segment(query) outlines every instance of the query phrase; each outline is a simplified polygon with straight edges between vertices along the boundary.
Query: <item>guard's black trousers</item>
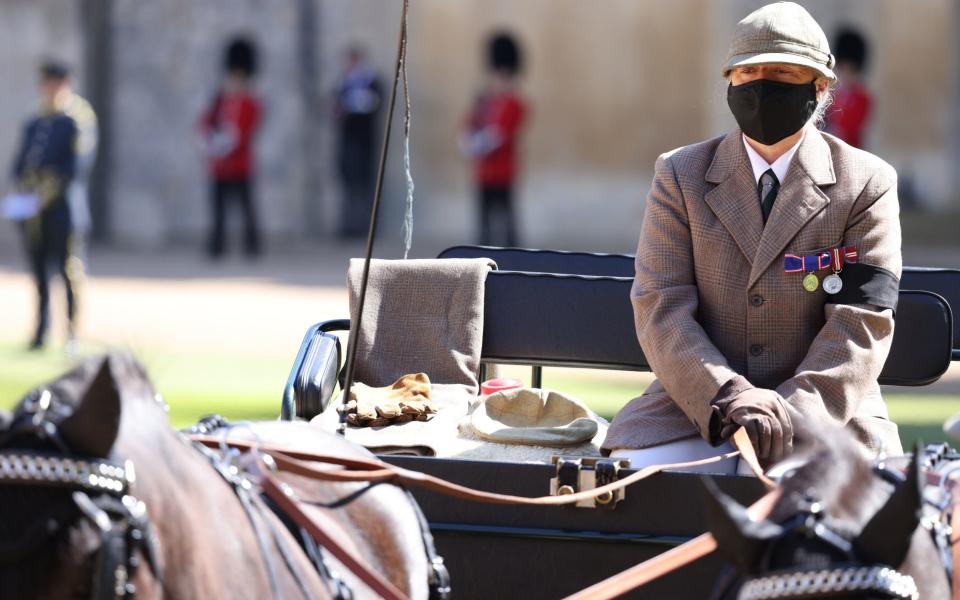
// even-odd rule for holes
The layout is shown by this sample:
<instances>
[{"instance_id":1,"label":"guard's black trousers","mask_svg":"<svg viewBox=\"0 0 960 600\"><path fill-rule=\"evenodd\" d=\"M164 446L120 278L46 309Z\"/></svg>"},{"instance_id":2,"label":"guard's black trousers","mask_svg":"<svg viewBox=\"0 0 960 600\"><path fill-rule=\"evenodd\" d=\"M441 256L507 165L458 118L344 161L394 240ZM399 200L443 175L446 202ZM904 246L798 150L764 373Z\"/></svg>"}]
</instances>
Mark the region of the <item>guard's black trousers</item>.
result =
<instances>
[{"instance_id":1,"label":"guard's black trousers","mask_svg":"<svg viewBox=\"0 0 960 600\"><path fill-rule=\"evenodd\" d=\"M43 343L49 326L50 284L51 271L58 273L62 278L65 289L68 321L68 333L72 336L76 317L78 288L83 275L83 264L78 255L72 252L73 236L69 207L66 201L62 199L54 202L37 218L24 222L21 227L38 294L38 311L37 324L33 345L38 346Z\"/></svg>"},{"instance_id":2,"label":"guard's black trousers","mask_svg":"<svg viewBox=\"0 0 960 600\"><path fill-rule=\"evenodd\" d=\"M481 186L479 190L480 209L479 214L480 226L479 245L498 245L512 247L518 246L517 232L512 197L512 188L508 186Z\"/></svg>"},{"instance_id":3,"label":"guard's black trousers","mask_svg":"<svg viewBox=\"0 0 960 600\"><path fill-rule=\"evenodd\" d=\"M215 258L219 257L224 253L225 237L225 225L228 203L235 203L239 205L244 217L245 224L244 235L244 245L247 256L257 256L261 249L258 219L251 190L253 183L250 179L239 179L235 180L213 180L211 193L212 207L212 225L209 242L209 254Z\"/></svg>"}]
</instances>

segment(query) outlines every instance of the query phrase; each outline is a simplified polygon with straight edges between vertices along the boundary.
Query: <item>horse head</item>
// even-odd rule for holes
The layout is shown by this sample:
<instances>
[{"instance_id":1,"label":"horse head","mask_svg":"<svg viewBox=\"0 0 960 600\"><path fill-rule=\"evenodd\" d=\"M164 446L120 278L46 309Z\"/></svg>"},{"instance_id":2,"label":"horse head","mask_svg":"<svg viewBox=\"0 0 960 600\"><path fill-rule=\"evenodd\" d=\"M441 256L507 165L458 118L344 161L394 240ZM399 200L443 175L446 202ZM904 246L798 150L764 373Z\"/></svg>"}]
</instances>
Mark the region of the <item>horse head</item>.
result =
<instances>
[{"instance_id":1,"label":"horse head","mask_svg":"<svg viewBox=\"0 0 960 600\"><path fill-rule=\"evenodd\" d=\"M140 586L141 591L156 584L160 570L145 506L133 493L134 472L132 465L119 459L113 450L120 431L121 401L117 372L138 366L117 356L86 362L50 385L34 390L23 399L0 430L0 510L5 515L0 530L0 589L14 597L63 597L89 595L96 597L125 597L134 595L145 575L141 566L145 561L155 577Z\"/></svg>"},{"instance_id":2,"label":"horse head","mask_svg":"<svg viewBox=\"0 0 960 600\"><path fill-rule=\"evenodd\" d=\"M0 420L0 556L0 589L5 597L90 598L305 597L348 597L350 590L366 591L365 584L314 542L274 513L258 492L255 475L243 471L243 457L203 449L169 427L165 406L139 363L129 356L117 354L89 360L55 381L26 395L8 420ZM352 548L411 597L426 597L431 571L417 509L403 489L391 486L313 482L277 474L301 499L315 521L324 524L333 539ZM248 433L265 443L284 441L308 452L320 449L345 455L363 455L364 451L302 423L248 424L242 431L225 430L224 435Z\"/></svg>"},{"instance_id":3,"label":"horse head","mask_svg":"<svg viewBox=\"0 0 960 600\"><path fill-rule=\"evenodd\" d=\"M721 553L734 566L714 591L714 597L747 599L828 597L835 598L949 598L948 582L930 522L921 518L924 511L922 453L918 447L910 458L906 474L866 460L856 442L842 429L823 433L807 432L808 446L793 459L795 466L780 481L781 495L769 517L758 521L750 518L745 508L720 492L710 479L705 479L710 526Z\"/></svg>"}]
</instances>

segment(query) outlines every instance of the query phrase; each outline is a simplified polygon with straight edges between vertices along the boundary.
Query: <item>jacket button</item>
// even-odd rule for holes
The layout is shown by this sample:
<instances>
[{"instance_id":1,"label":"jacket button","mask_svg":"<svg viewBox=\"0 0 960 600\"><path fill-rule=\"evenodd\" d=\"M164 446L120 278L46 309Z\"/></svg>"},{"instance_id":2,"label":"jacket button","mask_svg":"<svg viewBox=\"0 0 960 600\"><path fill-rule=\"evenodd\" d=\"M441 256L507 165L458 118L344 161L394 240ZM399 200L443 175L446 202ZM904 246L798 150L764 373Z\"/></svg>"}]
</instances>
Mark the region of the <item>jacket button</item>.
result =
<instances>
[{"instance_id":1,"label":"jacket button","mask_svg":"<svg viewBox=\"0 0 960 600\"><path fill-rule=\"evenodd\" d=\"M750 304L753 306L760 306L764 303L764 299L761 295L755 294L750 297Z\"/></svg>"},{"instance_id":2,"label":"jacket button","mask_svg":"<svg viewBox=\"0 0 960 600\"><path fill-rule=\"evenodd\" d=\"M763 351L763 347L758 344L754 344L750 346L749 351L750 355L755 357L761 355Z\"/></svg>"}]
</instances>

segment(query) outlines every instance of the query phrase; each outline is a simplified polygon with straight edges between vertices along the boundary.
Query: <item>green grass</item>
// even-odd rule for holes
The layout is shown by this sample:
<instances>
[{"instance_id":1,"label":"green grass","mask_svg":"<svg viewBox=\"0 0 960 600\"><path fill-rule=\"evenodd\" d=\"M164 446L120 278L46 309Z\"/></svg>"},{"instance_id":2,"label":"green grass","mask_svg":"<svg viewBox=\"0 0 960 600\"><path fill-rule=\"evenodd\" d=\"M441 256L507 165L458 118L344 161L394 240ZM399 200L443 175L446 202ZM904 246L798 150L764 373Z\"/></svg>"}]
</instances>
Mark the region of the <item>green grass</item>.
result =
<instances>
[{"instance_id":1,"label":"green grass","mask_svg":"<svg viewBox=\"0 0 960 600\"><path fill-rule=\"evenodd\" d=\"M295 349L291 348L290 356L257 357L226 352L214 354L191 352L173 353L140 349L135 353L147 367L156 386L171 407L170 416L174 427L188 426L205 414L218 413L232 420L277 418L283 386L287 378ZM650 379L650 375L564 369L545 371L544 387L560 390L584 401L600 415L610 420L625 402L641 393ZM52 348L40 353L29 353L9 343L0 343L0 408L10 408L29 390L69 369L72 363L64 354L62 348ZM960 409L960 399L956 396L910 394L887 394L886 398L892 418L899 424L902 441L907 448L917 439L927 442L944 440L942 423ZM525 377L527 369L508 369L507 375Z\"/></svg>"},{"instance_id":2,"label":"green grass","mask_svg":"<svg viewBox=\"0 0 960 600\"><path fill-rule=\"evenodd\" d=\"M264 358L220 353L216 355L193 353L172 353L140 350L135 353L145 365L156 387L170 405L170 416L172 424L177 427L190 425L203 415L217 412L232 420L256 419L275 419L279 414L281 394L293 358L273 357ZM51 348L40 353L30 353L8 344L0 344L0 408L10 408L31 389L69 369L73 363L65 355L62 348Z\"/></svg>"}]
</instances>

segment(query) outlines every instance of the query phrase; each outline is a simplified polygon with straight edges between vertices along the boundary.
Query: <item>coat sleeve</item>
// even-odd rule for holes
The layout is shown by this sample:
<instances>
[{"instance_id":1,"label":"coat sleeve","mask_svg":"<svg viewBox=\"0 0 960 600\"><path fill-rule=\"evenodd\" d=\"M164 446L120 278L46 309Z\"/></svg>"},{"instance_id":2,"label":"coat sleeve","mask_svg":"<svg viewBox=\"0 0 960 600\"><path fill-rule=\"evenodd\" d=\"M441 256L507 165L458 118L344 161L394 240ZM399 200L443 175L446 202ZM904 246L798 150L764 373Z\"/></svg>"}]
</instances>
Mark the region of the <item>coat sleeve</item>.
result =
<instances>
[{"instance_id":1,"label":"coat sleeve","mask_svg":"<svg viewBox=\"0 0 960 600\"><path fill-rule=\"evenodd\" d=\"M13 163L11 168L11 172L15 180L19 180L23 176L25 168L25 160L29 142L32 135L33 120L24 126L21 136L18 150L14 157Z\"/></svg>"},{"instance_id":2,"label":"coat sleeve","mask_svg":"<svg viewBox=\"0 0 960 600\"><path fill-rule=\"evenodd\" d=\"M671 398L686 415L705 439L712 444L719 443L718 416L712 405L720 390L732 382L744 380L732 369L697 321L698 301L690 227L682 193L668 156L664 155L656 163L654 180L647 202L636 258L636 274L631 293L638 339L650 366Z\"/></svg>"},{"instance_id":3,"label":"coat sleeve","mask_svg":"<svg viewBox=\"0 0 960 600\"><path fill-rule=\"evenodd\" d=\"M866 394L876 383L890 350L894 328L893 312L902 269L901 240L895 171L885 164L868 183L854 205L844 236L844 246L855 245L858 252L858 264L845 267L841 277L844 281L844 290L825 306L825 324L815 338L794 376L783 383L776 390L789 404L803 415L815 420L832 419L844 425L853 417Z\"/></svg>"}]
</instances>

